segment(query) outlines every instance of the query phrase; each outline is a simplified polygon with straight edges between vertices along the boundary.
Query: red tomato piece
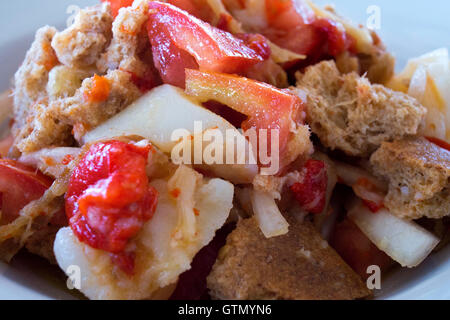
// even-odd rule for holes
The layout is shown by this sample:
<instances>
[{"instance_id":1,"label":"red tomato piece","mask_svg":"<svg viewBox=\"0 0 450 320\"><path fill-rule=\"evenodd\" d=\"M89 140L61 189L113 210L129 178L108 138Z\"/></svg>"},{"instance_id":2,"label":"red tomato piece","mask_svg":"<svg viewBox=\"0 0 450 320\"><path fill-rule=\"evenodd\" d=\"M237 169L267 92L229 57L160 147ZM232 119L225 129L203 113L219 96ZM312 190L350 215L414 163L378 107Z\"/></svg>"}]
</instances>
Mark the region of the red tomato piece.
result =
<instances>
[{"instance_id":1,"label":"red tomato piece","mask_svg":"<svg viewBox=\"0 0 450 320\"><path fill-rule=\"evenodd\" d=\"M336 56L351 47L353 43L351 38L340 23L328 19L318 18L310 7L302 0L265 0L266 8L266 19L269 25L261 30L256 30L262 33L275 43L282 47L286 48L299 54L304 54L308 56L308 61L314 62L326 57L327 55Z\"/></svg>"},{"instance_id":2,"label":"red tomato piece","mask_svg":"<svg viewBox=\"0 0 450 320\"><path fill-rule=\"evenodd\" d=\"M247 46L253 50L261 57L265 60L269 59L271 55L271 50L266 38L263 36L259 34L237 34L236 37L237 37L244 41Z\"/></svg>"},{"instance_id":3,"label":"red tomato piece","mask_svg":"<svg viewBox=\"0 0 450 320\"><path fill-rule=\"evenodd\" d=\"M53 181L52 179L44 175L37 170L22 164L14 160L0 160L0 180L1 206L1 212L0 225L8 224L15 220L18 216L19 212L29 203L40 198L51 185Z\"/></svg>"},{"instance_id":4,"label":"red tomato piece","mask_svg":"<svg viewBox=\"0 0 450 320\"><path fill-rule=\"evenodd\" d=\"M359 178L356 183L352 187L356 195L363 200L364 205L365 205L374 213L376 213L384 207L384 203L385 193L378 188L374 183L370 181L366 178Z\"/></svg>"},{"instance_id":5,"label":"red tomato piece","mask_svg":"<svg viewBox=\"0 0 450 320\"><path fill-rule=\"evenodd\" d=\"M94 248L103 250L117 255L114 260L125 262L129 260L124 251L129 240L137 234L145 222L151 219L156 209L158 194L156 190L150 186L146 171L147 160L151 146L139 147L135 145L119 141L111 141L94 144L84 156L73 172L68 190L66 194L66 213L71 227L79 240ZM128 268L123 267L124 272L130 273ZM126 266L130 263L121 263L122 266Z\"/></svg>"},{"instance_id":6,"label":"red tomato piece","mask_svg":"<svg viewBox=\"0 0 450 320\"><path fill-rule=\"evenodd\" d=\"M337 224L330 240L330 244L350 267L365 280L370 276L367 272L367 267L374 265L379 266L382 271L385 271L394 265L394 261L388 256L374 245L360 230L351 220L346 219L342 222Z\"/></svg>"},{"instance_id":7,"label":"red tomato piece","mask_svg":"<svg viewBox=\"0 0 450 320\"><path fill-rule=\"evenodd\" d=\"M313 160L308 160L303 168L301 172L302 180L292 185L291 189L302 209L308 212L318 214L323 212L325 208L328 179L326 166L323 161Z\"/></svg>"},{"instance_id":8,"label":"red tomato piece","mask_svg":"<svg viewBox=\"0 0 450 320\"><path fill-rule=\"evenodd\" d=\"M182 10L170 4L155 1L149 3L149 19L147 28L152 48L155 65L159 71L164 82L177 85L184 84L184 69L189 68L228 73L235 73L242 72L257 63L266 59L246 45L244 41L235 37L231 34L214 27Z\"/></svg>"},{"instance_id":9,"label":"red tomato piece","mask_svg":"<svg viewBox=\"0 0 450 320\"><path fill-rule=\"evenodd\" d=\"M109 2L111 7L111 12L114 17L116 17L118 14L120 9L124 7L128 7L132 5L134 1L135 0L100 0L103 2Z\"/></svg>"},{"instance_id":10,"label":"red tomato piece","mask_svg":"<svg viewBox=\"0 0 450 320\"><path fill-rule=\"evenodd\" d=\"M135 86L139 88L142 93L145 93L149 91L157 86L161 84L161 80L157 74L157 70L153 68L148 68L148 70L144 71L142 75L140 75L140 76L135 73L130 71L124 70L122 71L129 73L130 75L130 80Z\"/></svg>"},{"instance_id":11,"label":"red tomato piece","mask_svg":"<svg viewBox=\"0 0 450 320\"><path fill-rule=\"evenodd\" d=\"M327 44L327 50L326 50L328 54L335 57L347 50L353 50L354 43L352 38L348 35L343 27L340 23L333 21L329 19L317 19L312 25L319 30L324 33Z\"/></svg>"},{"instance_id":12,"label":"red tomato piece","mask_svg":"<svg viewBox=\"0 0 450 320\"><path fill-rule=\"evenodd\" d=\"M265 0L266 18L269 25L274 28L282 30L286 30L291 29L296 27L300 24L309 24L315 20L315 15L312 9L302 0Z\"/></svg>"},{"instance_id":13,"label":"red tomato piece","mask_svg":"<svg viewBox=\"0 0 450 320\"><path fill-rule=\"evenodd\" d=\"M380 210L384 208L384 204L383 203L381 204L368 200L364 200L363 198L363 203L372 213L376 213L380 211Z\"/></svg>"},{"instance_id":14,"label":"red tomato piece","mask_svg":"<svg viewBox=\"0 0 450 320\"><path fill-rule=\"evenodd\" d=\"M431 137L426 137L427 140L436 145L440 147L440 148L447 149L445 150L450 151L450 144L445 141L442 140L437 138Z\"/></svg>"},{"instance_id":15,"label":"red tomato piece","mask_svg":"<svg viewBox=\"0 0 450 320\"><path fill-rule=\"evenodd\" d=\"M199 98L204 101L213 100L228 106L234 110L248 116L248 119L242 123L242 129L245 131L252 128L257 129L278 130L279 136L279 150L281 159L288 142L291 129L292 123L303 123L304 119L301 115L304 106L301 100L297 97L284 90L276 88L268 84L233 75L211 72L205 72L188 69L186 71L186 92L191 95ZM268 133L268 141L270 141L270 130Z\"/></svg>"},{"instance_id":16,"label":"red tomato piece","mask_svg":"<svg viewBox=\"0 0 450 320\"><path fill-rule=\"evenodd\" d=\"M7 157L8 153L14 142L14 137L11 133L9 136L4 139L0 141L0 157L3 158Z\"/></svg>"}]
</instances>

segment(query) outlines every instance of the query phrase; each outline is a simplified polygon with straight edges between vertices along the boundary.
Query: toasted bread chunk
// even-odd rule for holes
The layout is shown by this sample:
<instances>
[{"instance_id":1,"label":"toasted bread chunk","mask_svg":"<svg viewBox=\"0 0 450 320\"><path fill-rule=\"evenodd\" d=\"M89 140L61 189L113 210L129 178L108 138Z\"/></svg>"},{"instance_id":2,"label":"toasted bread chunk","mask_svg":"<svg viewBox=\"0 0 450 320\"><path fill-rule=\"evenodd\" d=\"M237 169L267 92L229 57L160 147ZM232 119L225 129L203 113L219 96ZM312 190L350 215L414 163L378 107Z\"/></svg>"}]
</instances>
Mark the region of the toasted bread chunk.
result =
<instances>
[{"instance_id":1,"label":"toasted bread chunk","mask_svg":"<svg viewBox=\"0 0 450 320\"><path fill-rule=\"evenodd\" d=\"M148 20L148 0L136 0L131 7L121 9L112 26L113 37L109 46L96 63L98 69L102 72L109 70L118 69L125 70L134 74L139 77L145 77L153 63L150 45L145 25Z\"/></svg>"},{"instance_id":2,"label":"toasted bread chunk","mask_svg":"<svg viewBox=\"0 0 450 320\"><path fill-rule=\"evenodd\" d=\"M76 67L86 67L95 63L111 41L112 35L111 29L112 29L113 18L110 12L110 7L108 3L103 4L81 10L75 19L74 23L68 28L63 31L56 34L52 41L52 45L60 62L67 66Z\"/></svg>"},{"instance_id":3,"label":"toasted bread chunk","mask_svg":"<svg viewBox=\"0 0 450 320\"><path fill-rule=\"evenodd\" d=\"M369 54L365 54L361 53L356 55L353 55L348 52L345 52L336 58L336 65L340 72L345 73L355 72L361 75L365 75L371 83L385 84L393 77L395 66L395 58L390 53L386 52L386 49L382 43L377 44L379 45L372 47Z\"/></svg>"},{"instance_id":4,"label":"toasted bread chunk","mask_svg":"<svg viewBox=\"0 0 450 320\"><path fill-rule=\"evenodd\" d=\"M57 31L55 28L47 26L40 29L36 33L35 40L27 53L24 61L15 75L14 104L14 116L15 122L14 127L16 130L25 125L29 112L33 105L38 101L46 98L46 87L50 71L58 62L56 55L51 46L51 42Z\"/></svg>"},{"instance_id":5,"label":"toasted bread chunk","mask_svg":"<svg viewBox=\"0 0 450 320\"><path fill-rule=\"evenodd\" d=\"M73 97L55 100L48 105L34 105L32 117L29 117L29 123L23 128L21 133L16 139L16 145L21 152L32 152L44 148L52 146L67 146L72 132L77 140L82 137L86 131L97 126L125 108L142 95L141 91L130 81L130 74L119 70L109 71L105 78L109 84L109 95L105 101L90 101L85 98L86 94L90 91L93 84L93 78L88 78L83 81L81 88L78 89Z\"/></svg>"},{"instance_id":6,"label":"toasted bread chunk","mask_svg":"<svg viewBox=\"0 0 450 320\"><path fill-rule=\"evenodd\" d=\"M52 146L70 146L84 135L86 131L92 129L124 109L142 95L141 91L134 83L131 77L148 75L152 66L151 54L143 60L139 57L145 50L144 42L148 48L148 39L143 29L146 19L147 1L136 1L135 7L122 10L113 25L113 18L110 13L109 4L103 4L81 10L77 16L73 25L58 33L55 28L45 27L38 31L36 39L23 64L16 75L14 108L16 122L14 126L14 156ZM95 73L103 75L109 84L108 97L103 101L90 101L86 98L93 87Z\"/></svg>"},{"instance_id":7,"label":"toasted bread chunk","mask_svg":"<svg viewBox=\"0 0 450 320\"><path fill-rule=\"evenodd\" d=\"M237 228L228 237L226 246L222 249L211 273L208 278L208 287L213 298L242 300L247 299L354 299L368 297L371 293L354 272L320 236L309 222L300 223L294 219L290 219L290 229L287 235L269 239L265 238L259 228L255 218L239 221Z\"/></svg>"},{"instance_id":8,"label":"toasted bread chunk","mask_svg":"<svg viewBox=\"0 0 450 320\"><path fill-rule=\"evenodd\" d=\"M297 88L293 90L301 97L307 100L307 120L312 130L326 147L333 149L339 149L352 156L368 156L380 146L383 141L389 141L416 134L426 112L425 108L414 99L405 94L396 92L379 85L371 85L367 79L359 76L355 73L341 75L333 61L326 61L310 67L302 74L298 74Z\"/></svg>"},{"instance_id":9,"label":"toasted bread chunk","mask_svg":"<svg viewBox=\"0 0 450 320\"><path fill-rule=\"evenodd\" d=\"M25 248L30 252L39 256L47 260L52 264L56 264L56 259L54 254L53 247L57 232L62 227L54 226L48 226L39 230L32 234L25 244Z\"/></svg>"},{"instance_id":10,"label":"toasted bread chunk","mask_svg":"<svg viewBox=\"0 0 450 320\"><path fill-rule=\"evenodd\" d=\"M370 160L375 173L383 177L389 181L389 191L385 201L385 206L394 214L402 218L411 219L417 219L422 217L439 218L450 215L450 152L435 145L423 138L411 139L383 144L372 156Z\"/></svg>"}]
</instances>

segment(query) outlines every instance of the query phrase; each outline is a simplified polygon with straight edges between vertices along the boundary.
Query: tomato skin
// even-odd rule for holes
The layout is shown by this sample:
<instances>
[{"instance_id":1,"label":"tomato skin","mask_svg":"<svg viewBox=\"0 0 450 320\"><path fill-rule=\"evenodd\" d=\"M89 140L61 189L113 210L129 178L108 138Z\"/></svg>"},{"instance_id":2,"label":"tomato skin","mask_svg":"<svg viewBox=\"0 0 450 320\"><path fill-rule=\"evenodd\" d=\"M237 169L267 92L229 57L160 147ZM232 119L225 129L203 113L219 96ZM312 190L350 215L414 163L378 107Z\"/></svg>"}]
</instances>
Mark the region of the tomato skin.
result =
<instances>
[{"instance_id":1,"label":"tomato skin","mask_svg":"<svg viewBox=\"0 0 450 320\"><path fill-rule=\"evenodd\" d=\"M385 271L395 264L393 260L373 244L352 221L347 218L345 220L337 224L330 240L330 244L350 267L365 280L370 276L367 272L367 267L374 265L379 266L382 271Z\"/></svg>"},{"instance_id":2,"label":"tomato skin","mask_svg":"<svg viewBox=\"0 0 450 320\"><path fill-rule=\"evenodd\" d=\"M432 143L436 145L445 150L450 151L450 144L445 141L442 140L437 138L431 137L426 137L427 140Z\"/></svg>"},{"instance_id":3,"label":"tomato skin","mask_svg":"<svg viewBox=\"0 0 450 320\"><path fill-rule=\"evenodd\" d=\"M18 216L19 212L29 203L40 198L51 185L53 181L52 179L44 175L37 170L27 166L14 160L0 159L0 180L1 208L2 214L0 220L0 225L8 224L15 220Z\"/></svg>"},{"instance_id":4,"label":"tomato skin","mask_svg":"<svg viewBox=\"0 0 450 320\"><path fill-rule=\"evenodd\" d=\"M109 141L95 144L89 149L73 172L66 196L66 212L70 226L80 241L85 243L94 248L99 249L115 254L123 253L129 240L137 234L145 222L151 219L156 209L158 194L154 188L150 187L146 171L147 158L151 147L140 147L120 141Z\"/></svg>"},{"instance_id":5,"label":"tomato skin","mask_svg":"<svg viewBox=\"0 0 450 320\"><path fill-rule=\"evenodd\" d=\"M113 16L113 17L117 17L118 13L119 15L119 10L122 8L131 6L133 4L134 0L100 0L103 2L109 2L111 7L111 12Z\"/></svg>"},{"instance_id":6,"label":"tomato skin","mask_svg":"<svg viewBox=\"0 0 450 320\"><path fill-rule=\"evenodd\" d=\"M319 19L313 22L313 26L324 34L325 38L325 42L327 42L327 53L332 56L335 57L347 50L352 50L353 45L353 39L347 34L343 28L343 26L336 22L329 19Z\"/></svg>"},{"instance_id":7,"label":"tomato skin","mask_svg":"<svg viewBox=\"0 0 450 320\"><path fill-rule=\"evenodd\" d=\"M326 166L323 161L313 160L308 160L303 168L301 172L303 178L301 182L296 183L291 186L291 189L294 194L296 199L302 208L308 212L318 214L323 212L325 208L328 179Z\"/></svg>"},{"instance_id":8,"label":"tomato skin","mask_svg":"<svg viewBox=\"0 0 450 320\"><path fill-rule=\"evenodd\" d=\"M384 208L384 204L379 204L375 202L368 200L362 199L364 205L373 213L377 213L382 209Z\"/></svg>"},{"instance_id":9,"label":"tomato skin","mask_svg":"<svg viewBox=\"0 0 450 320\"><path fill-rule=\"evenodd\" d=\"M301 115L304 108L302 101L297 97L284 90L279 89L268 84L242 77L227 74L186 69L186 92L189 94L205 101L213 100L228 106L234 110L249 117L241 124L244 131L253 128L257 130L265 129L269 130L268 135L268 141L270 141L270 129L279 130L279 151L281 160L288 143L292 123L303 123L304 119Z\"/></svg>"},{"instance_id":10,"label":"tomato skin","mask_svg":"<svg viewBox=\"0 0 450 320\"><path fill-rule=\"evenodd\" d=\"M351 49L353 42L352 38L346 32L342 25L329 19L321 18L317 17L312 9L303 0L265 0L266 10L266 19L268 23L268 27L263 30L258 30L279 46L286 48L299 54L304 54L308 56L308 60L315 62L316 61L331 56L335 57L344 51Z\"/></svg>"},{"instance_id":11,"label":"tomato skin","mask_svg":"<svg viewBox=\"0 0 450 320\"><path fill-rule=\"evenodd\" d=\"M218 29L180 9L168 3L156 2L149 2L149 18L147 29L152 47L155 65L160 72L163 82L184 87L184 72L186 68L228 73L239 73L256 64L265 60L265 58L246 45L244 41L227 32Z\"/></svg>"}]
</instances>

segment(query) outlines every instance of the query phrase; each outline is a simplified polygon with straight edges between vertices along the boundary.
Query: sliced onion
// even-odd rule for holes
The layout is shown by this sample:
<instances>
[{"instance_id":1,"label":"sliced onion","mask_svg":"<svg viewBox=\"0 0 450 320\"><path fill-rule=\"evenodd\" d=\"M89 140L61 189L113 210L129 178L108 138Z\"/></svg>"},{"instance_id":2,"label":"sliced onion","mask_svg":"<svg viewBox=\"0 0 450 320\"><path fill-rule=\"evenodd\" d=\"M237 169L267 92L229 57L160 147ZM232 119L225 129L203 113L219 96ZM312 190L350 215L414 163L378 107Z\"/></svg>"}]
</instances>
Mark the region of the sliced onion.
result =
<instances>
[{"instance_id":1,"label":"sliced onion","mask_svg":"<svg viewBox=\"0 0 450 320\"><path fill-rule=\"evenodd\" d=\"M36 152L25 154L20 157L19 161L23 163L37 168L46 174L56 178L60 177L63 173L67 166L72 160L76 159L81 152L81 148L61 147L52 148L42 149Z\"/></svg>"},{"instance_id":2,"label":"sliced onion","mask_svg":"<svg viewBox=\"0 0 450 320\"><path fill-rule=\"evenodd\" d=\"M431 233L424 229L414 222L403 220L393 215L388 211L384 209L375 214L363 205L361 201L357 201L352 207L348 214L349 217L361 230L377 247L403 266L411 268L419 265L429 255L439 242L439 239Z\"/></svg>"},{"instance_id":3,"label":"sliced onion","mask_svg":"<svg viewBox=\"0 0 450 320\"><path fill-rule=\"evenodd\" d=\"M335 161L334 163L337 174L340 182L350 187L354 186L362 179L366 179L369 181L381 191L387 191L387 185L366 171L358 167L352 166L341 162Z\"/></svg>"},{"instance_id":4,"label":"sliced onion","mask_svg":"<svg viewBox=\"0 0 450 320\"><path fill-rule=\"evenodd\" d=\"M281 213L277 205L273 196L268 193L256 190L253 190L251 199L254 213L259 224L261 230L266 238L270 238L283 235L288 233L289 225L288 223Z\"/></svg>"},{"instance_id":5,"label":"sliced onion","mask_svg":"<svg viewBox=\"0 0 450 320\"><path fill-rule=\"evenodd\" d=\"M168 183L169 193L175 192L175 199L177 204L178 222L174 237L175 241L188 241L194 238L197 230L194 208L195 204L194 195L197 185L201 179L201 176L192 169L186 166L181 165L175 173Z\"/></svg>"}]
</instances>

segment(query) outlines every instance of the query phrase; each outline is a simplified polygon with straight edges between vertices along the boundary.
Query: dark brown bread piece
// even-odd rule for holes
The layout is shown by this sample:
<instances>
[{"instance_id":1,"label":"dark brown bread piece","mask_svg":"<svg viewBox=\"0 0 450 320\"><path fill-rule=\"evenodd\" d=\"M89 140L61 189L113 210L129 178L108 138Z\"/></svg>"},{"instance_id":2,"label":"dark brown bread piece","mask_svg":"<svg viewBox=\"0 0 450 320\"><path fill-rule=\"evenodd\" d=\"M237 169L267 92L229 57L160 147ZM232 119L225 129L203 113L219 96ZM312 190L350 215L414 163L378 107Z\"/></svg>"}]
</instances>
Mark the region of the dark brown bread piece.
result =
<instances>
[{"instance_id":1,"label":"dark brown bread piece","mask_svg":"<svg viewBox=\"0 0 450 320\"><path fill-rule=\"evenodd\" d=\"M297 88L292 90L307 102L307 121L313 131L320 139L323 145L331 149L339 149L352 156L359 156L364 157L368 156L378 148L383 141L390 141L417 134L418 129L426 113L426 109L413 98L403 93L395 92L381 85L373 85L365 78L353 73L342 75L338 70L334 61L325 61L306 69L305 74L298 74Z\"/></svg>"},{"instance_id":2,"label":"dark brown bread piece","mask_svg":"<svg viewBox=\"0 0 450 320\"><path fill-rule=\"evenodd\" d=\"M258 299L314 300L319 299L355 299L367 297L371 294L359 277L337 254L321 237L309 222L300 223L294 219L290 219L290 230L287 235L266 239L259 228L255 218L239 221L237 228L228 237L226 246L222 249L211 273L208 278L208 286L211 296L216 299L231 299L235 300Z\"/></svg>"},{"instance_id":3,"label":"dark brown bread piece","mask_svg":"<svg viewBox=\"0 0 450 320\"><path fill-rule=\"evenodd\" d=\"M386 207L393 213L401 218L416 219L423 217L436 218L441 218L450 214L450 152L437 146L423 138L411 139L389 143L385 143L371 156L371 163L375 173L389 181L389 191L385 201Z\"/></svg>"}]
</instances>

